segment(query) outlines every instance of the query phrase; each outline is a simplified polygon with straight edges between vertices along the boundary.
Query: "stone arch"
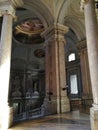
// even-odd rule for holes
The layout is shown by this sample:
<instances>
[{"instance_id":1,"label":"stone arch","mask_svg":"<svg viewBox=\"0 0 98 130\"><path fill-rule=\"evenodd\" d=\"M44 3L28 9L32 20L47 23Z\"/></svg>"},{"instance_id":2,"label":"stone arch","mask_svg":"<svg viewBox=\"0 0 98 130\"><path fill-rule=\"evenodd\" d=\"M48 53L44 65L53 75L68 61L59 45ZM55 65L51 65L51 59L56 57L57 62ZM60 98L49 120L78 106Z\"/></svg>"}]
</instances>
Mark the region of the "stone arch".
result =
<instances>
[{"instance_id":1,"label":"stone arch","mask_svg":"<svg viewBox=\"0 0 98 130\"><path fill-rule=\"evenodd\" d=\"M76 18L78 17L72 16L67 16L67 18L66 16L63 24L67 26L72 29L75 33L79 41L84 40L85 36L85 29L84 25L81 21Z\"/></svg>"},{"instance_id":2,"label":"stone arch","mask_svg":"<svg viewBox=\"0 0 98 130\"><path fill-rule=\"evenodd\" d=\"M82 12L76 13L76 8L75 11L71 13L72 12L68 11L72 9L73 11L75 7L73 5L71 0L65 1L67 0L63 1L63 2L58 14L57 21L59 23L67 26L72 29L75 33L79 41L83 40L84 38L85 40L85 32L84 19L83 14L80 13Z\"/></svg>"},{"instance_id":3,"label":"stone arch","mask_svg":"<svg viewBox=\"0 0 98 130\"><path fill-rule=\"evenodd\" d=\"M67 11L69 7L70 3L70 0L68 1L64 0L62 4L60 10L59 8L58 16L56 20L57 22L62 24L63 22L64 24L65 11L67 13L69 11Z\"/></svg>"}]
</instances>

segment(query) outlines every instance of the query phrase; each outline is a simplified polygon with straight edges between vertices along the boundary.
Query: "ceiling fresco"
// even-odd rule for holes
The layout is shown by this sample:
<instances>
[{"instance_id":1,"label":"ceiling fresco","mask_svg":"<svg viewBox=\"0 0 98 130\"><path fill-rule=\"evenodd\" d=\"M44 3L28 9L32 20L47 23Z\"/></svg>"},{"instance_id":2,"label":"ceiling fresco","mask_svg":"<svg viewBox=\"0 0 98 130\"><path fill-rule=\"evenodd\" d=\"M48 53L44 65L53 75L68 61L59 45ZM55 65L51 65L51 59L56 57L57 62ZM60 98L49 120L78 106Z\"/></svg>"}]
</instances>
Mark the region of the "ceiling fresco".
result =
<instances>
[{"instance_id":1,"label":"ceiling fresco","mask_svg":"<svg viewBox=\"0 0 98 130\"><path fill-rule=\"evenodd\" d=\"M13 33L13 35L16 41L17 41L24 44L38 44L44 42L44 40L45 39L41 38L40 34L44 31L44 27L40 20L37 18L32 19L34 18L32 18L28 18L30 19L27 19L23 21L19 24L16 26L15 27Z\"/></svg>"}]
</instances>

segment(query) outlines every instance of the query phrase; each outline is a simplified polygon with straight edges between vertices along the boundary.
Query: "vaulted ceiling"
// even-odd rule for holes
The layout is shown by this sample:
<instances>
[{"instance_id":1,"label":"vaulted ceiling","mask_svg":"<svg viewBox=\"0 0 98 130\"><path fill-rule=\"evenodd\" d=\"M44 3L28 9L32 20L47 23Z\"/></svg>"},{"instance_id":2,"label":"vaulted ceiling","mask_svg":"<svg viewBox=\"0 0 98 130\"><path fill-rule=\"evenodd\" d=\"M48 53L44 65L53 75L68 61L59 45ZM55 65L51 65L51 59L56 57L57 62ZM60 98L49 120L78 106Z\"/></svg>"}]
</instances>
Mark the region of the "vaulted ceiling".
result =
<instances>
[{"instance_id":1,"label":"vaulted ceiling","mask_svg":"<svg viewBox=\"0 0 98 130\"><path fill-rule=\"evenodd\" d=\"M1 0L2 3L10 2L15 6L16 10L17 21L13 23L13 38L12 57L12 67L20 68L26 67L30 68L30 65L32 69L33 68L38 65L39 65L39 69L43 69L44 67L44 60L45 44L44 40L40 38L41 31L40 33L35 35L34 33L35 29L34 31L29 30L29 32L24 29L28 29L30 27L31 30L30 22L35 20L39 20L43 28L43 31L54 23L59 23L67 26L68 28L69 26L69 31L66 35L65 37L68 45L67 44L67 49L69 49L73 47L73 45L77 43L77 42L85 39L85 34L84 17L83 12L80 11L80 0L8 0ZM38 28L38 24L36 24L37 26ZM24 27L21 25L25 25ZM30 26L27 28L25 27ZM32 31L32 36L31 34ZM36 56L35 54L36 51Z\"/></svg>"}]
</instances>

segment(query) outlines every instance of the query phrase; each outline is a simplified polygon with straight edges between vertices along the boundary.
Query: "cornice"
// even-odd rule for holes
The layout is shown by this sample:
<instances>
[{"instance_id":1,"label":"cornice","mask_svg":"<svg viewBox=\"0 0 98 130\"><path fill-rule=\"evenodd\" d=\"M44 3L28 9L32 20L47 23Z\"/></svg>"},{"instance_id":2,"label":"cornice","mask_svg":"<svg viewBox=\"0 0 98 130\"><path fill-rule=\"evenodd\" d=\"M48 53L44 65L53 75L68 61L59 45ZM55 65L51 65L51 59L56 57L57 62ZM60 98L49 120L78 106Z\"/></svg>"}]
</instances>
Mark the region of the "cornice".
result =
<instances>
[{"instance_id":1,"label":"cornice","mask_svg":"<svg viewBox=\"0 0 98 130\"><path fill-rule=\"evenodd\" d=\"M55 38L53 39L55 39L59 38L57 39L64 39L64 36L68 31L69 30L67 26L62 25L58 23L56 24L54 24L48 27L45 31L41 33L41 36L45 38L47 40Z\"/></svg>"}]
</instances>

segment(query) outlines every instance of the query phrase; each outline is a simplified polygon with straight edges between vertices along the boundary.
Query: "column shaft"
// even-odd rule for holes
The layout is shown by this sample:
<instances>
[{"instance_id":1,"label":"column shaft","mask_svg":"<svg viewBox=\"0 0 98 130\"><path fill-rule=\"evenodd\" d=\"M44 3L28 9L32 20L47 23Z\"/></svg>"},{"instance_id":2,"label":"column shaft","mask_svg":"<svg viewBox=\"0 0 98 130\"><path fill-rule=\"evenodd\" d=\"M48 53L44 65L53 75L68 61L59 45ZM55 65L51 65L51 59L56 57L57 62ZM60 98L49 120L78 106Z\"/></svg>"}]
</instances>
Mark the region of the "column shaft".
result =
<instances>
[{"instance_id":1,"label":"column shaft","mask_svg":"<svg viewBox=\"0 0 98 130\"><path fill-rule=\"evenodd\" d=\"M60 98L61 102L60 100L61 105L60 103L61 107L61 112L64 112L70 110L68 103L69 102L67 98L65 97L67 97L67 93L65 88L66 86L66 72L65 57L65 42L63 41L58 41L58 65L59 75L58 73L59 77L59 83L60 87L59 85L60 93Z\"/></svg>"},{"instance_id":2,"label":"column shaft","mask_svg":"<svg viewBox=\"0 0 98 130\"><path fill-rule=\"evenodd\" d=\"M10 114L11 110L11 108L9 111L8 104L8 98L9 86L10 70L11 54L11 48L12 32L12 19L13 19L11 15L5 13L3 17L2 28L1 34L0 49L0 80L1 86L0 84L1 89L0 96L0 108L2 115L2 127L6 127L7 129L8 125L11 125L12 121L12 117L10 117L12 116L8 117L11 113ZM6 116L6 121L5 119Z\"/></svg>"},{"instance_id":3,"label":"column shaft","mask_svg":"<svg viewBox=\"0 0 98 130\"><path fill-rule=\"evenodd\" d=\"M10 74L10 69L11 53L11 48L12 32L12 16L7 14L6 13L3 17L3 21L1 35L0 51L0 77L1 81L0 81L2 85L1 86L2 90L1 95L2 93L2 101L7 103L8 97L9 80Z\"/></svg>"},{"instance_id":4,"label":"column shaft","mask_svg":"<svg viewBox=\"0 0 98 130\"><path fill-rule=\"evenodd\" d=\"M91 80L93 94L94 104L97 104L98 106L98 39L97 22L95 10L94 0L89 0L87 4L86 3L84 7L85 11L85 22L86 28L87 44L88 53L89 63L90 72Z\"/></svg>"},{"instance_id":5,"label":"column shaft","mask_svg":"<svg viewBox=\"0 0 98 130\"><path fill-rule=\"evenodd\" d=\"M89 61L89 65L91 80L92 87L93 97L94 102L93 106L90 110L91 127L92 130L97 130L98 128L98 29L96 16L95 9L95 4L94 2L96 1L92 0L88 0L88 1L84 6L85 19L86 31L87 41L88 57Z\"/></svg>"}]
</instances>

